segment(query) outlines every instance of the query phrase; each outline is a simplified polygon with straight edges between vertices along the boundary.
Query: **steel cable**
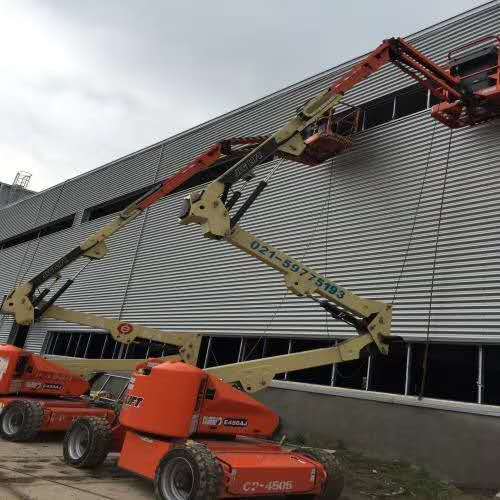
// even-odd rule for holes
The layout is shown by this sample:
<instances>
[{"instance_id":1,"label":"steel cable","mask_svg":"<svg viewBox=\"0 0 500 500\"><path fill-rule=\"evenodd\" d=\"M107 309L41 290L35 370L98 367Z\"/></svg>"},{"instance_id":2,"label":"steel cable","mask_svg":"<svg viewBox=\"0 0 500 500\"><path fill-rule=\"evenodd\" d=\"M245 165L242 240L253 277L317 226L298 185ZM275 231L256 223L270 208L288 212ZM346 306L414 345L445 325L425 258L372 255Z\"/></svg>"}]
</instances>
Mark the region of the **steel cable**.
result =
<instances>
[{"instance_id":1,"label":"steel cable","mask_svg":"<svg viewBox=\"0 0 500 500\"><path fill-rule=\"evenodd\" d=\"M450 156L451 146L453 134L453 129L450 129L445 167L442 192L439 211L435 245L434 250L432 271L427 324L427 328L425 349L422 364L422 376L420 389L418 399L421 400L424 394L427 378L429 353L431 340L430 339L430 326L431 322L434 293L435 278L437 261L439 241L446 190Z\"/></svg>"}]
</instances>

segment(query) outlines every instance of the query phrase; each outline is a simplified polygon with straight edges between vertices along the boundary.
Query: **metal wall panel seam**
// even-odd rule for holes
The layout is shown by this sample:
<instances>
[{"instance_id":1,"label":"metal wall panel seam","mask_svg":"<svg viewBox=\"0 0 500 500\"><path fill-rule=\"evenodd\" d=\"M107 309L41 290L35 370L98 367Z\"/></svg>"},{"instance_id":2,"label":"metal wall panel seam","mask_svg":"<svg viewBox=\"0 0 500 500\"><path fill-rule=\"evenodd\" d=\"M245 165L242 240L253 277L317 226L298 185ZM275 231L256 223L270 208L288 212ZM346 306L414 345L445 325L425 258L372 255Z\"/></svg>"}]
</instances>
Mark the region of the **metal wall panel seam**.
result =
<instances>
[{"instance_id":1,"label":"metal wall panel seam","mask_svg":"<svg viewBox=\"0 0 500 500\"><path fill-rule=\"evenodd\" d=\"M147 220L149 208L149 206L142 215L142 221L141 225L137 239L132 259L130 266L128 278L125 287L123 298L118 317L119 320L121 320L127 297L129 285L133 275L136 260L145 225ZM156 170L153 178L153 182L158 182L158 174L162 159L164 151L164 145L162 145L161 148Z\"/></svg>"}]
</instances>

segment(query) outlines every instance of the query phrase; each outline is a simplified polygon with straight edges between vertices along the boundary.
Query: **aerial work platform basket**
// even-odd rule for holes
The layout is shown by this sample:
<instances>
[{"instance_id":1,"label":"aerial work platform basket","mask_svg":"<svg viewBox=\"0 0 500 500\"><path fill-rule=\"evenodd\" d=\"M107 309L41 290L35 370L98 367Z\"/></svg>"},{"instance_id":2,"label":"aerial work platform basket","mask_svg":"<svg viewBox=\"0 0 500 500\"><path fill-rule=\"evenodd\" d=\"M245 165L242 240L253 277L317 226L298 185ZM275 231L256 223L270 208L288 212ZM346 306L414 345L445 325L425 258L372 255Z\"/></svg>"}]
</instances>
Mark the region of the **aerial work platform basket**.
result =
<instances>
[{"instance_id":1,"label":"aerial work platform basket","mask_svg":"<svg viewBox=\"0 0 500 500\"><path fill-rule=\"evenodd\" d=\"M458 128L470 125L476 125L500 117L500 35L489 35L452 50L448 54L448 73L458 81L458 87L466 97L465 102L445 102L435 105L432 110L432 116L451 128Z\"/></svg>"},{"instance_id":2,"label":"aerial work platform basket","mask_svg":"<svg viewBox=\"0 0 500 500\"><path fill-rule=\"evenodd\" d=\"M280 152L280 156L289 157L294 161L308 165L318 165L347 150L352 146L353 142L352 135L362 129L362 110L354 108L345 112L333 114L333 110L310 125L302 132L306 146L305 150L298 156L290 156L285 153Z\"/></svg>"}]
</instances>

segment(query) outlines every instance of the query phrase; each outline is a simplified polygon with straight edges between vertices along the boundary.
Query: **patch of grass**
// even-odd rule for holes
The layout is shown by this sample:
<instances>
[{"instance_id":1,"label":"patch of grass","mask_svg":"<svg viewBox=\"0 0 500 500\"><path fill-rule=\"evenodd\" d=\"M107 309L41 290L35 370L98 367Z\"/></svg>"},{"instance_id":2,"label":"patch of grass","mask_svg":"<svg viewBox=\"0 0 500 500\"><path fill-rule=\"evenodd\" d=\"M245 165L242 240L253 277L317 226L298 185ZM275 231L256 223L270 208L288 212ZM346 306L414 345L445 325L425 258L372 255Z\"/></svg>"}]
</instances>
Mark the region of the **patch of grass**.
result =
<instances>
[{"instance_id":1,"label":"patch of grass","mask_svg":"<svg viewBox=\"0 0 500 500\"><path fill-rule=\"evenodd\" d=\"M413 498L425 500L443 500L459 498L461 494L458 489L432 477L423 469L397 461L387 462L366 457L360 454L340 449L337 454L344 466L346 483L352 490L368 498L376 499L383 498Z\"/></svg>"}]
</instances>

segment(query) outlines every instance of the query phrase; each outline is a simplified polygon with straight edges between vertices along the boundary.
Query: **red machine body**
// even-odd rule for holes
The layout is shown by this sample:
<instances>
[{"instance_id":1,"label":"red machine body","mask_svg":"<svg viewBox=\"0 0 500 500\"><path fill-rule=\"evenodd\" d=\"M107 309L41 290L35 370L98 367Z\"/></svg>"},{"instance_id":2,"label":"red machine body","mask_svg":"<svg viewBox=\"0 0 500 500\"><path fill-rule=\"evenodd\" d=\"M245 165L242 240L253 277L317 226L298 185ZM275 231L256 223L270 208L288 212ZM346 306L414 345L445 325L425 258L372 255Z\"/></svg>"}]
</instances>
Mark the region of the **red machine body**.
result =
<instances>
[{"instance_id":1,"label":"red machine body","mask_svg":"<svg viewBox=\"0 0 500 500\"><path fill-rule=\"evenodd\" d=\"M126 431L119 461L119 466L154 481L160 462L181 443L191 439L206 446L214 455L221 466L224 475L223 488L218 498L265 496L292 494L316 495L322 492L326 479L326 472L323 466L311 458L288 450L276 443L261 438L272 436L279 423L279 417L272 411L246 394L198 368L181 363L150 363L140 366L133 376L120 415L120 422Z\"/></svg>"},{"instance_id":2,"label":"red machine body","mask_svg":"<svg viewBox=\"0 0 500 500\"><path fill-rule=\"evenodd\" d=\"M479 124L500 117L500 36L485 36L466 45L456 48L448 54L448 64L445 68L437 65L406 41L400 38L393 38L385 41L347 75L331 86L329 90L331 94L343 94L368 77L387 63L390 62L431 92L434 97L442 103L433 106L431 114L436 119L452 129Z\"/></svg>"}]
</instances>

